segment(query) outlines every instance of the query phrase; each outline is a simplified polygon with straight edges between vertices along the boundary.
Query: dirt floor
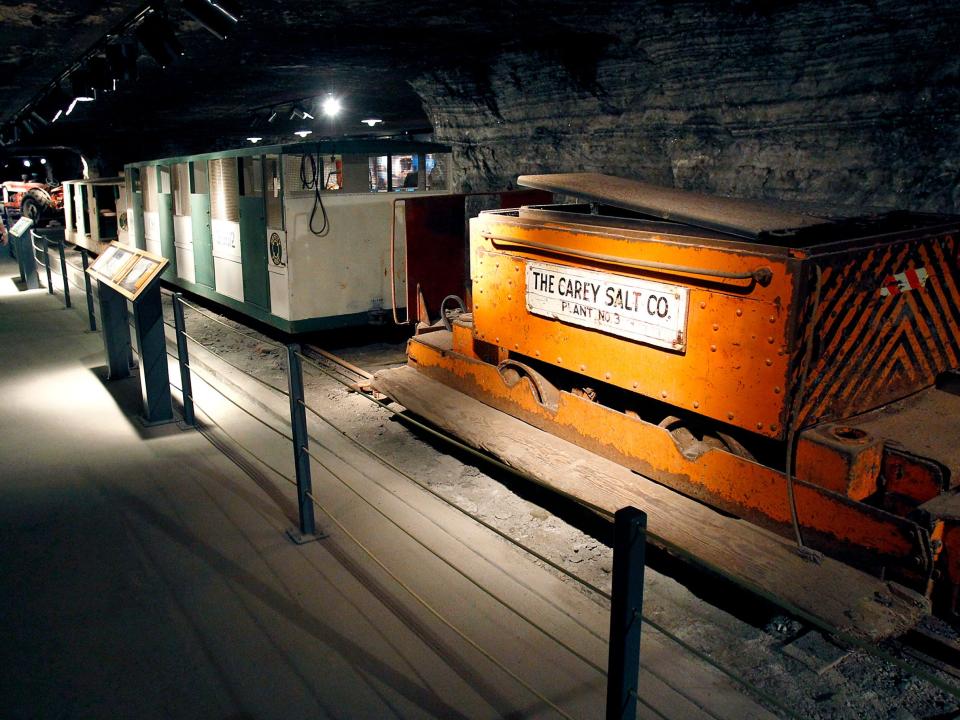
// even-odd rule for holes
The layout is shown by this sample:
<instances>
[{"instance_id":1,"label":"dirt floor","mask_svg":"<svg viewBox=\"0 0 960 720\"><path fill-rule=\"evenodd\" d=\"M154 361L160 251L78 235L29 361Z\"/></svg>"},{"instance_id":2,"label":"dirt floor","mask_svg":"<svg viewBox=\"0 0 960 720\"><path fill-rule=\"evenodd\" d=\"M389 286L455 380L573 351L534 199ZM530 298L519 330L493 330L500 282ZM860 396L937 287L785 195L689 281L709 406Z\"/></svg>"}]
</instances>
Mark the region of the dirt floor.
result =
<instances>
[{"instance_id":1,"label":"dirt floor","mask_svg":"<svg viewBox=\"0 0 960 720\"><path fill-rule=\"evenodd\" d=\"M734 674L773 696L802 718L845 719L876 718L899 720L960 718L958 700L904 669L859 650L847 651L772 606L651 550L646 578L643 612ZM305 379L307 403L345 432L436 492L591 584L610 590L612 526L577 506L491 467L476 457L441 444L410 428L363 396L308 368ZM189 333L233 364L280 388L287 388L284 351L262 342L263 335L224 317L226 324L252 335L244 338L188 308L185 316ZM370 372L405 363L403 341L358 343L358 339L334 335L310 340ZM937 676L960 688L960 680L938 672ZM894 643L883 648L909 661ZM172 320L167 296L167 320Z\"/></svg>"}]
</instances>

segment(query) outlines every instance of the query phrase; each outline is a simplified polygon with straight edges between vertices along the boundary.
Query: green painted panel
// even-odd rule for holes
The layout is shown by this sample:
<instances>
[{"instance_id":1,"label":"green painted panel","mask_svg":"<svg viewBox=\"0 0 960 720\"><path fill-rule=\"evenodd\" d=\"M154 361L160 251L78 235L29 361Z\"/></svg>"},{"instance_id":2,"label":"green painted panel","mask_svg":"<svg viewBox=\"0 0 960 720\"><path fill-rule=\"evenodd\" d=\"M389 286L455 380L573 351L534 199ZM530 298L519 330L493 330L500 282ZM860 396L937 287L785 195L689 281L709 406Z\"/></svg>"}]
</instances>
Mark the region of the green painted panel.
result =
<instances>
[{"instance_id":1,"label":"green painted panel","mask_svg":"<svg viewBox=\"0 0 960 720\"><path fill-rule=\"evenodd\" d=\"M174 279L177 275L177 263L173 222L173 210L172 195L165 193L158 193L158 200L159 224L161 254L170 261L167 267L162 274L163 279Z\"/></svg>"},{"instance_id":2,"label":"green painted panel","mask_svg":"<svg viewBox=\"0 0 960 720\"><path fill-rule=\"evenodd\" d=\"M262 197L257 196L245 197L239 197L241 250L244 300L265 310L270 310L268 267L264 202Z\"/></svg>"},{"instance_id":3,"label":"green painted panel","mask_svg":"<svg viewBox=\"0 0 960 720\"><path fill-rule=\"evenodd\" d=\"M143 196L142 192L134 192L132 205L133 211L133 217L127 219L130 221L132 230L134 234L136 247L144 250L146 249L144 223L144 215Z\"/></svg>"},{"instance_id":4,"label":"green painted panel","mask_svg":"<svg viewBox=\"0 0 960 720\"><path fill-rule=\"evenodd\" d=\"M208 193L192 193L190 198L194 260L196 281L198 285L214 288L215 284L214 266L212 250L212 237L210 217L210 201Z\"/></svg>"}]
</instances>

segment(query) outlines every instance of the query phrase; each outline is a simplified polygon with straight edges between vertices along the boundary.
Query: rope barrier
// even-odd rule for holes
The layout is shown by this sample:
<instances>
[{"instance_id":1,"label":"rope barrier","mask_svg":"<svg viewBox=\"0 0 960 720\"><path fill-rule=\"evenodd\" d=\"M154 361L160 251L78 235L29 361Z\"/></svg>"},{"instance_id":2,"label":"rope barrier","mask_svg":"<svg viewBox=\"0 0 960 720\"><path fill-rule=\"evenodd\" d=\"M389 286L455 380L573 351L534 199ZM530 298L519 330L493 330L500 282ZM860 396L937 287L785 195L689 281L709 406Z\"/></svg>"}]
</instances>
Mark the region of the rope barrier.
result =
<instances>
[{"instance_id":1,"label":"rope barrier","mask_svg":"<svg viewBox=\"0 0 960 720\"><path fill-rule=\"evenodd\" d=\"M290 442L294 442L291 436L274 427L248 410L232 399L199 373L193 373L195 377L199 377L205 384L234 406L259 423ZM184 366L192 370L192 366L184 362Z\"/></svg>"},{"instance_id":2,"label":"rope barrier","mask_svg":"<svg viewBox=\"0 0 960 720\"><path fill-rule=\"evenodd\" d=\"M381 561L358 539L311 493L307 493L307 497L319 509L355 544L379 567L427 611L495 666L508 675L543 703L568 720L575 720L571 716L494 657L447 619L429 603L404 582ZM210 422L241 448L245 446L214 420L203 406L199 404L192 395L188 395L194 406L202 412ZM258 456L251 453L253 457L281 478L296 487L296 480L267 463Z\"/></svg>"},{"instance_id":3,"label":"rope barrier","mask_svg":"<svg viewBox=\"0 0 960 720\"><path fill-rule=\"evenodd\" d=\"M246 376L251 378L265 387L282 395L288 397L289 393L253 375L249 372L223 357L223 356L188 333L184 331L183 336L190 340L203 349L229 366Z\"/></svg>"},{"instance_id":4,"label":"rope barrier","mask_svg":"<svg viewBox=\"0 0 960 720\"><path fill-rule=\"evenodd\" d=\"M434 550L403 527L360 493L307 448L303 446L302 450L328 473L378 514L425 550L456 572L482 592L495 601L499 603L546 636L568 652L592 668L605 677L606 669L597 664L551 634L536 622L522 613L494 594Z\"/></svg>"},{"instance_id":5,"label":"rope barrier","mask_svg":"<svg viewBox=\"0 0 960 720\"><path fill-rule=\"evenodd\" d=\"M285 349L285 346L267 338L258 336L251 333L246 333L228 324L207 311L181 298L180 301L183 305L190 308L214 322L219 324L238 335L281 349Z\"/></svg>"},{"instance_id":6,"label":"rope barrier","mask_svg":"<svg viewBox=\"0 0 960 720\"><path fill-rule=\"evenodd\" d=\"M659 535L648 530L644 533L651 540L692 564L701 566L817 628L827 633L876 657L887 661L944 691L960 700L960 689L953 685L869 643L839 629L810 613L761 587L729 574L725 569L696 556ZM539 484L538 480L439 431L391 407L386 403L364 393L357 393L391 414L441 440L517 477ZM557 490L557 494L587 507L596 513L608 518L612 517L609 512L562 491ZM349 389L349 385L312 359L298 353L300 359Z\"/></svg>"},{"instance_id":7,"label":"rope barrier","mask_svg":"<svg viewBox=\"0 0 960 720\"><path fill-rule=\"evenodd\" d=\"M407 415L392 408L386 403L361 392L359 395L378 405L393 415L435 437L461 450L517 477L539 485L540 481L531 475L522 472L511 466L433 428ZM608 519L612 519L613 514L601 507L580 499L570 493L557 489L556 494L579 504ZM327 370L311 359L297 353L301 359L346 387L351 388L350 384L343 381L333 375Z\"/></svg>"}]
</instances>

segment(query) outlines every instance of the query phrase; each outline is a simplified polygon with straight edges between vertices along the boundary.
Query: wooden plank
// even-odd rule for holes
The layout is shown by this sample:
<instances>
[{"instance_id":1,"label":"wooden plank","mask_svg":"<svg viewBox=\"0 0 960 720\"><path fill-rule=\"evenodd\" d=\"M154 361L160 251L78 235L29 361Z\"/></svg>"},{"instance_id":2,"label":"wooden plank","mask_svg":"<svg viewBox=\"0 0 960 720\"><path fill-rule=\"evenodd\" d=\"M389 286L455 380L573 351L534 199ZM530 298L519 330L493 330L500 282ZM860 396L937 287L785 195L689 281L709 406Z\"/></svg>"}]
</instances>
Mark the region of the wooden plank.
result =
<instances>
[{"instance_id":1,"label":"wooden plank","mask_svg":"<svg viewBox=\"0 0 960 720\"><path fill-rule=\"evenodd\" d=\"M374 376L374 386L414 413L547 486L577 498L609 514L626 505L633 505L648 513L648 531L721 571L733 581L752 589L762 589L779 600L807 612L837 630L872 640L898 635L914 625L929 610L926 598L894 583L886 582L826 557L820 565L801 558L789 541L741 520L721 514L606 459L490 407L406 366L379 372Z\"/></svg>"}]
</instances>

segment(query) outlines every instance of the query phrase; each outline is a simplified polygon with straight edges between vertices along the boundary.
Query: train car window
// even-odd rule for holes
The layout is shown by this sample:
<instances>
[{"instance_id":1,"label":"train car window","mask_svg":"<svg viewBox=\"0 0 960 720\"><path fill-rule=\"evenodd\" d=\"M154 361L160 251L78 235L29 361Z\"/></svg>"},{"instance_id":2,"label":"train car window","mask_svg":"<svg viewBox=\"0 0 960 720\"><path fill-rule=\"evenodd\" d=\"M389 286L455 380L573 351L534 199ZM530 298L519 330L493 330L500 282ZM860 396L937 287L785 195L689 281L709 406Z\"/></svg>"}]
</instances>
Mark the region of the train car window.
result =
<instances>
[{"instance_id":1,"label":"train car window","mask_svg":"<svg viewBox=\"0 0 960 720\"><path fill-rule=\"evenodd\" d=\"M449 157L447 154L433 153L429 153L425 156L426 190L449 190Z\"/></svg>"},{"instance_id":2,"label":"train car window","mask_svg":"<svg viewBox=\"0 0 960 720\"><path fill-rule=\"evenodd\" d=\"M388 189L388 156L373 156L368 159L369 167L369 192L386 192Z\"/></svg>"},{"instance_id":3,"label":"train car window","mask_svg":"<svg viewBox=\"0 0 960 720\"><path fill-rule=\"evenodd\" d=\"M191 162L189 164L191 175L191 192L195 194L205 194L209 192L207 162L203 161Z\"/></svg>"},{"instance_id":4,"label":"train car window","mask_svg":"<svg viewBox=\"0 0 960 720\"><path fill-rule=\"evenodd\" d=\"M239 223L239 201L238 170L236 158L222 158L210 160L208 166L211 208L211 218Z\"/></svg>"},{"instance_id":5,"label":"train car window","mask_svg":"<svg viewBox=\"0 0 960 720\"><path fill-rule=\"evenodd\" d=\"M417 190L419 183L419 156L415 154L409 155L395 155L390 157L391 173L391 190L395 192L413 191Z\"/></svg>"},{"instance_id":6,"label":"train car window","mask_svg":"<svg viewBox=\"0 0 960 720\"><path fill-rule=\"evenodd\" d=\"M157 170L156 166L148 166L143 169L142 177L143 185L143 206L145 212L157 212L157 195L158 187Z\"/></svg>"},{"instance_id":7,"label":"train car window","mask_svg":"<svg viewBox=\"0 0 960 720\"><path fill-rule=\"evenodd\" d=\"M189 165L186 163L179 163L172 166L171 180L173 199L173 212L175 216L186 216L190 215L190 200L189 196L190 190Z\"/></svg>"},{"instance_id":8,"label":"train car window","mask_svg":"<svg viewBox=\"0 0 960 720\"><path fill-rule=\"evenodd\" d=\"M308 197L313 195L314 189L305 186L303 180L311 181L312 166L308 155L284 155L282 159L283 179L283 193L286 198Z\"/></svg>"},{"instance_id":9,"label":"train car window","mask_svg":"<svg viewBox=\"0 0 960 720\"><path fill-rule=\"evenodd\" d=\"M129 180L131 192L142 192L141 179L141 169L138 167L130 167L130 178Z\"/></svg>"},{"instance_id":10,"label":"train car window","mask_svg":"<svg viewBox=\"0 0 960 720\"><path fill-rule=\"evenodd\" d=\"M263 197L263 171L262 160L260 156L238 158L239 180L239 195L245 197Z\"/></svg>"},{"instance_id":11,"label":"train car window","mask_svg":"<svg viewBox=\"0 0 960 720\"><path fill-rule=\"evenodd\" d=\"M344 184L343 159L341 155L336 155L332 154L323 157L323 172L324 180L323 189L326 191L342 191Z\"/></svg>"},{"instance_id":12,"label":"train car window","mask_svg":"<svg viewBox=\"0 0 960 720\"><path fill-rule=\"evenodd\" d=\"M281 190L282 192L280 161L279 155L266 155L264 158L265 202L267 226L271 228L283 229L283 212Z\"/></svg>"}]
</instances>

